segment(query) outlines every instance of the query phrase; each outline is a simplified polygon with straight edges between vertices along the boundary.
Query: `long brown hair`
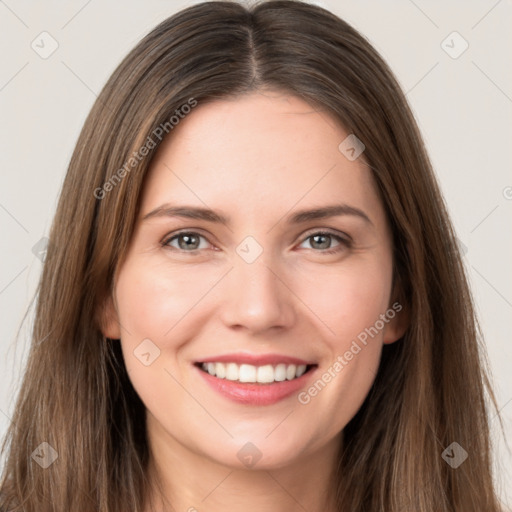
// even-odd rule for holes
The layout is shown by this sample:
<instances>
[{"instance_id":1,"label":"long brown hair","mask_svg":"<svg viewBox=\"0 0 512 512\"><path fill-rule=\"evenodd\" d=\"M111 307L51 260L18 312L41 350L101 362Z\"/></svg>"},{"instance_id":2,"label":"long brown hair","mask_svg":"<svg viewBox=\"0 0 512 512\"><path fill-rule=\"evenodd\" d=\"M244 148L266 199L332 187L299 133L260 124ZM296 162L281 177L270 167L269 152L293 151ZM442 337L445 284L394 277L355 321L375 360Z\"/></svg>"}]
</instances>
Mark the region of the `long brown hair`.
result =
<instances>
[{"instance_id":1,"label":"long brown hair","mask_svg":"<svg viewBox=\"0 0 512 512\"><path fill-rule=\"evenodd\" d=\"M154 133L172 134L172 116L185 105L232 97L263 88L286 91L335 116L347 132L356 134L366 145L364 155L376 182L392 228L394 248L394 279L411 323L402 340L384 347L378 374L364 404L346 427L333 490L340 510L403 512L495 512L500 509L492 484L488 402L496 406L484 365L482 338L453 228L416 124L394 75L372 46L356 30L327 10L297 1L266 1L249 8L234 2L201 3L181 11L159 24L122 61L99 95L85 123L72 156L49 237L50 242L38 290L35 323L28 362L3 450L7 454L1 485L0 509L34 512L66 511L142 512L147 505L149 451L143 421L145 410L128 377L118 341L102 337L100 312L112 289L114 275L125 255L139 207L140 192L148 167L161 139ZM441 453L455 442L469 455L457 469L446 462ZM35 456L58 458L45 469L35 462ZM140 157L142 147L147 147L147 156Z\"/></svg>"}]
</instances>

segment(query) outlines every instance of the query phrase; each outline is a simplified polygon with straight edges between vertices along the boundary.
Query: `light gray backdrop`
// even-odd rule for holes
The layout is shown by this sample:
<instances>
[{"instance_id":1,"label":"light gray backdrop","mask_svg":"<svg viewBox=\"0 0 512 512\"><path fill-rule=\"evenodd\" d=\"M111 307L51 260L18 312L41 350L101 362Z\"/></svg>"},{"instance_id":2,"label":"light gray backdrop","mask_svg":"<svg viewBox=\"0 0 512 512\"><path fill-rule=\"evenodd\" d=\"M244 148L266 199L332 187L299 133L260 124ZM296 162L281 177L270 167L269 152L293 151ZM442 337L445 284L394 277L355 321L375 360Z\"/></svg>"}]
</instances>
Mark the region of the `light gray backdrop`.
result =
<instances>
[{"instance_id":1,"label":"light gray backdrop","mask_svg":"<svg viewBox=\"0 0 512 512\"><path fill-rule=\"evenodd\" d=\"M327 7L360 30L381 53L397 75L418 120L450 210L463 249L488 348L489 358L507 438L501 438L497 420L493 421L500 492L512 504L512 370L512 278L511 212L512 208L512 66L512 0L451 1L401 0L386 1L326 0L317 4ZM1 237L0 308L2 315L0 342L0 436L4 434L10 420L15 395L27 353L30 320L15 345L15 334L37 284L41 268L42 238L47 235L66 168L83 122L101 88L120 60L147 32L166 17L192 3L177 0L121 1L79 0L59 1L0 0L0 38L1 42L0 93L1 118L0 213Z\"/></svg>"}]
</instances>

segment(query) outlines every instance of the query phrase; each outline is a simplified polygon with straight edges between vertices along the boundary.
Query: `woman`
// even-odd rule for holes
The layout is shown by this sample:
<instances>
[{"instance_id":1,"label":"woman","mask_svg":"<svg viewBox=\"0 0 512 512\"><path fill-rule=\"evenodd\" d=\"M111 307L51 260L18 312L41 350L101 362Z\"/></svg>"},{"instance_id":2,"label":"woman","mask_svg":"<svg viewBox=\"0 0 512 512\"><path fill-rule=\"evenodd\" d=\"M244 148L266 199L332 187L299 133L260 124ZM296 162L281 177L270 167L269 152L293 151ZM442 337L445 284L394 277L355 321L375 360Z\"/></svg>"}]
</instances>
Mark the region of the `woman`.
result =
<instances>
[{"instance_id":1,"label":"woman","mask_svg":"<svg viewBox=\"0 0 512 512\"><path fill-rule=\"evenodd\" d=\"M391 71L367 41L345 22L321 8L292 1L268 1L250 8L231 2L202 3L184 10L161 23L124 59L101 92L85 124L72 157L56 213L41 281L30 358L4 449L8 454L1 487L3 510L82 511L245 510L490 511L500 510L492 482L486 391L494 400L481 359L478 327L454 232L413 116Z\"/></svg>"}]
</instances>

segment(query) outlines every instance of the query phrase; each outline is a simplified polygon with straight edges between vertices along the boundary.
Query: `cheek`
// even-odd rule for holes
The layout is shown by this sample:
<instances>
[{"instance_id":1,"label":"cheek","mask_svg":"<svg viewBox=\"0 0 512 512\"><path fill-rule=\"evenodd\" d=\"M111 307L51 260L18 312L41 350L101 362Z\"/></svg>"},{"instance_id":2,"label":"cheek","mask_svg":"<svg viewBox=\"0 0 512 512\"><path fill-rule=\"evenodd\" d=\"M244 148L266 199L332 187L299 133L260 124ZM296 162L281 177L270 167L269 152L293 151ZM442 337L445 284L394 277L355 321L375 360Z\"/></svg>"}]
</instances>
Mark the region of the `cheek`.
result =
<instances>
[{"instance_id":1,"label":"cheek","mask_svg":"<svg viewBox=\"0 0 512 512\"><path fill-rule=\"evenodd\" d=\"M375 324L379 317L387 309L391 288L391 265L383 257L382 261L357 262L342 268L327 267L305 279L297 280L295 289L303 301L323 325L322 331L326 332L326 337L337 351L341 350L367 328Z\"/></svg>"},{"instance_id":2,"label":"cheek","mask_svg":"<svg viewBox=\"0 0 512 512\"><path fill-rule=\"evenodd\" d=\"M179 324L193 309L195 305L208 290L216 280L214 275L205 280L194 277L194 271L173 270L160 265L150 265L138 264L138 266L127 264L120 275L117 285L116 294L120 320L125 330L127 339L139 337L154 339L166 345L174 338L172 331L179 328Z\"/></svg>"},{"instance_id":3,"label":"cheek","mask_svg":"<svg viewBox=\"0 0 512 512\"><path fill-rule=\"evenodd\" d=\"M180 348L194 333L188 320L196 303L205 292L206 284L197 279L191 279L191 273L180 272L166 266L135 258L132 260L128 259L121 270L116 286L116 300L122 335L121 344L126 368L134 387L148 409L159 410L162 406L162 396L180 396L180 390L168 372L180 379L179 368L175 364Z\"/></svg>"},{"instance_id":4,"label":"cheek","mask_svg":"<svg viewBox=\"0 0 512 512\"><path fill-rule=\"evenodd\" d=\"M380 317L387 309L391 287L391 261L382 258L356 264L316 275L318 279L316 289L312 281L301 289L302 296L315 315L319 317L324 325L323 330L326 334L324 341L328 349L328 357L323 361L322 370L310 387L304 390L299 397L299 401L307 412L315 416L320 424L329 426L325 431L315 432L315 426L311 425L312 433L319 443L335 435L350 421L364 401L371 387L378 369L382 345L382 329L374 329Z\"/></svg>"},{"instance_id":5,"label":"cheek","mask_svg":"<svg viewBox=\"0 0 512 512\"><path fill-rule=\"evenodd\" d=\"M179 394L179 389L174 389L170 371L180 381L183 377L180 361L183 357L183 350L188 346L188 342L198 336L208 316L209 309L204 308L204 299L222 276L223 271L211 268L207 270L171 267L168 262L151 263L135 259L127 261L120 272L116 287L116 297L122 335L121 344L126 367L132 382L141 397L147 404L154 400L156 404L162 398L155 395L155 389L171 389ZM142 356L149 352L150 356Z\"/></svg>"}]
</instances>

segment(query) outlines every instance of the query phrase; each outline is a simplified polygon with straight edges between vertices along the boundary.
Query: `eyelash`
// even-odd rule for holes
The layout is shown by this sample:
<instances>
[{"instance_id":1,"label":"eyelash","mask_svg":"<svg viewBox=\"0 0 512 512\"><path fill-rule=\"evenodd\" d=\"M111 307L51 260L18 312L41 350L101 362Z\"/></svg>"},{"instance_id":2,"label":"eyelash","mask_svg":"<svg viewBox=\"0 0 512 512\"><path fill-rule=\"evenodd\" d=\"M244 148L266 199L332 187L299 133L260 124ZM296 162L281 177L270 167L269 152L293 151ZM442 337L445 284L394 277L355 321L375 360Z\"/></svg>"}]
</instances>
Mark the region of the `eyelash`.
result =
<instances>
[{"instance_id":1,"label":"eyelash","mask_svg":"<svg viewBox=\"0 0 512 512\"><path fill-rule=\"evenodd\" d=\"M302 243L306 240L316 235L326 235L335 238L340 244L334 248L323 250L310 249L316 252L328 255L335 254L346 248L351 248L352 242L348 237L346 238L328 230L320 230L311 232L303 238ZM188 251L172 247L168 245L171 241L177 238L181 235L196 235L207 240L205 236L198 232L187 230L186 230L171 234L173 236L167 236L161 243L162 247L169 248L172 250L193 255L201 251L203 249L196 249Z\"/></svg>"}]
</instances>

